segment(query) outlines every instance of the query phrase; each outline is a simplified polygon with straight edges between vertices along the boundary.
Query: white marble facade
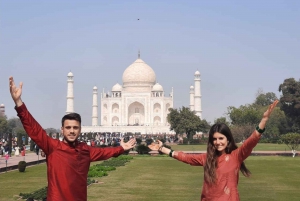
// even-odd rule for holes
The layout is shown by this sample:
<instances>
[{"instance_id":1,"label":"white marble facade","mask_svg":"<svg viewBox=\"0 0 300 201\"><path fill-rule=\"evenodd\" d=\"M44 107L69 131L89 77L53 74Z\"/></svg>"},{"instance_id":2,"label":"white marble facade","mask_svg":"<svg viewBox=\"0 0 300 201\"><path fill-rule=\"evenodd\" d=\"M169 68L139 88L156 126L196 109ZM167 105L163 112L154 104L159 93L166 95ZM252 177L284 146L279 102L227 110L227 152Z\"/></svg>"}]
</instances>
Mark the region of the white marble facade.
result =
<instances>
[{"instance_id":1,"label":"white marble facade","mask_svg":"<svg viewBox=\"0 0 300 201\"><path fill-rule=\"evenodd\" d=\"M129 132L143 134L175 134L171 130L167 121L167 116L169 112L169 108L173 108L173 88L167 96L162 86L157 82L155 73L152 68L148 65L138 56L138 59L125 69L122 78L123 84L116 83L109 92L102 92L100 95L100 106L98 107L97 99L98 95L98 91L96 85L93 89L93 107L92 122L91 126L82 126L82 132L94 132L127 133ZM190 107L201 119L202 117L200 82L200 75L199 71L195 71L195 86L191 86L190 91ZM98 122L98 108L100 108L100 122Z\"/></svg>"},{"instance_id":2,"label":"white marble facade","mask_svg":"<svg viewBox=\"0 0 300 201\"><path fill-rule=\"evenodd\" d=\"M169 108L173 108L173 90L168 97L165 94L162 86L156 82L156 77L155 73L151 67L145 63L142 59L139 58L124 70L122 80L124 85L115 84L110 92L102 92L100 96L101 120L100 124L96 125L95 120L97 115L95 111L95 104L93 101L93 119L92 126L83 126L82 132L117 132L126 133L128 132L144 134L173 134L174 132L170 131L168 122L167 121L167 116L169 112ZM95 98L95 88L94 86L93 92Z\"/></svg>"}]
</instances>

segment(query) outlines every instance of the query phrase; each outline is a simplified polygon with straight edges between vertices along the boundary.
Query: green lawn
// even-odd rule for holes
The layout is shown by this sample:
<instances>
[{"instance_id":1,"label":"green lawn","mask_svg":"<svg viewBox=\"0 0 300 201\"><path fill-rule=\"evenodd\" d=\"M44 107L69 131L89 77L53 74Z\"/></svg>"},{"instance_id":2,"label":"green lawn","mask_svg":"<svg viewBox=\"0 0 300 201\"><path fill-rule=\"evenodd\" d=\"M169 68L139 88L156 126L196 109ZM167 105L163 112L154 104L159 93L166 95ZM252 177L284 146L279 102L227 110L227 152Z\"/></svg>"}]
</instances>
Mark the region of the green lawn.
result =
<instances>
[{"instance_id":1,"label":"green lawn","mask_svg":"<svg viewBox=\"0 0 300 201\"><path fill-rule=\"evenodd\" d=\"M300 176L299 172L300 168L300 157L293 158L291 157L269 156L251 156L246 162L247 167L249 168L253 175L249 178L241 177L239 188L240 194L243 201L271 201L275 200L286 201L300 201L300 193L299 189L300 181Z\"/></svg>"},{"instance_id":2,"label":"green lawn","mask_svg":"<svg viewBox=\"0 0 300 201\"><path fill-rule=\"evenodd\" d=\"M203 177L203 167L193 167L165 156L149 157L143 157L137 156L123 167L118 167L116 171L109 172L109 176L98 179L100 183L91 185L88 189L88 201L95 201L101 200L110 201L121 200L125 201L151 201L155 200L166 201L189 201L200 200ZM269 201L273 200L292 201L299 201L300 193L299 189L300 183L300 157L260 156L252 156L247 159L246 164L252 173L251 178L240 177L239 188L240 196L242 201ZM46 185L46 169L44 164L31 167L26 169L26 173L20 173L16 171L0 174L0 200L6 201L15 200L12 195L16 195L22 192L30 192Z\"/></svg>"},{"instance_id":3,"label":"green lawn","mask_svg":"<svg viewBox=\"0 0 300 201\"><path fill-rule=\"evenodd\" d=\"M280 144L262 143L258 143L255 148L254 150L257 151L284 151L291 152L289 148L284 144ZM173 150L182 151L206 151L207 146L206 144L204 145L173 145L171 146ZM236 144L239 146L242 144Z\"/></svg>"},{"instance_id":4,"label":"green lawn","mask_svg":"<svg viewBox=\"0 0 300 201\"><path fill-rule=\"evenodd\" d=\"M257 151L284 151L291 152L291 150L287 147L288 146L284 144L280 144L264 143L259 143L255 146L254 150Z\"/></svg>"},{"instance_id":5,"label":"green lawn","mask_svg":"<svg viewBox=\"0 0 300 201\"><path fill-rule=\"evenodd\" d=\"M99 179L103 184L92 185L88 190L89 200L93 201L100 200L111 201L116 200L120 197L126 201L130 200L135 201L141 200L146 201L160 200L161 201L183 201L200 200L200 196L203 178L203 171L202 167L193 167L175 160L168 157L137 157L125 167L113 173L108 177ZM253 156L246 161L247 166L253 174L250 179L241 176L240 181L239 188L241 200L262 201L270 200L295 201L299 201L300 193L299 189L300 181L300 174L296 173L300 170L300 158L269 156L267 157ZM102 192L110 192L107 194ZM101 194L101 200L99 197Z\"/></svg>"},{"instance_id":6,"label":"green lawn","mask_svg":"<svg viewBox=\"0 0 300 201\"><path fill-rule=\"evenodd\" d=\"M13 171L6 173L1 173L0 176L0 201L4 201L17 200L12 198L15 195L20 195L18 194L22 192L25 193L29 193L43 187L47 185L46 165L44 164L40 164L35 166L27 167L25 173L21 173L17 170L18 171Z\"/></svg>"}]
</instances>

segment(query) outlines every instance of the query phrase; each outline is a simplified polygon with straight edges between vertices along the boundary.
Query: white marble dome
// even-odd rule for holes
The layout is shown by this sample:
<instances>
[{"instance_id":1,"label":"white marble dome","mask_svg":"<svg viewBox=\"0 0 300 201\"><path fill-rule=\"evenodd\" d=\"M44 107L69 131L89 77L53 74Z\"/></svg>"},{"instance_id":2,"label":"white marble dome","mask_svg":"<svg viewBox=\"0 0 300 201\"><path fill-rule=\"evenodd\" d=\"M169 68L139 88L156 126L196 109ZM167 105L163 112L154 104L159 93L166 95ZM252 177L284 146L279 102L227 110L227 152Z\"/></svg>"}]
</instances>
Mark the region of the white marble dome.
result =
<instances>
[{"instance_id":1,"label":"white marble dome","mask_svg":"<svg viewBox=\"0 0 300 201\"><path fill-rule=\"evenodd\" d=\"M200 72L197 70L194 75L197 76L195 75L200 75Z\"/></svg>"},{"instance_id":2,"label":"white marble dome","mask_svg":"<svg viewBox=\"0 0 300 201\"><path fill-rule=\"evenodd\" d=\"M148 86L152 86L154 85L156 81L156 77L155 73L152 68L148 65L141 59L139 58L128 67L126 69L123 74L122 81L123 79L123 85L124 87L133 86L137 87L139 86L143 87Z\"/></svg>"},{"instance_id":3,"label":"white marble dome","mask_svg":"<svg viewBox=\"0 0 300 201\"><path fill-rule=\"evenodd\" d=\"M153 86L152 91L163 91L163 87L158 83L157 83Z\"/></svg>"},{"instance_id":4,"label":"white marble dome","mask_svg":"<svg viewBox=\"0 0 300 201\"><path fill-rule=\"evenodd\" d=\"M73 76L73 74L74 73L70 72L69 71L68 76Z\"/></svg>"},{"instance_id":5,"label":"white marble dome","mask_svg":"<svg viewBox=\"0 0 300 201\"><path fill-rule=\"evenodd\" d=\"M1 104L0 107L5 107L4 104Z\"/></svg>"},{"instance_id":6,"label":"white marble dome","mask_svg":"<svg viewBox=\"0 0 300 201\"><path fill-rule=\"evenodd\" d=\"M194 93L194 86L192 84L190 87L190 93Z\"/></svg>"},{"instance_id":7,"label":"white marble dome","mask_svg":"<svg viewBox=\"0 0 300 201\"><path fill-rule=\"evenodd\" d=\"M117 83L118 84L116 84L112 87L112 91L122 91L122 86L121 85Z\"/></svg>"},{"instance_id":8,"label":"white marble dome","mask_svg":"<svg viewBox=\"0 0 300 201\"><path fill-rule=\"evenodd\" d=\"M94 86L93 89L96 90L97 90L97 86Z\"/></svg>"}]
</instances>

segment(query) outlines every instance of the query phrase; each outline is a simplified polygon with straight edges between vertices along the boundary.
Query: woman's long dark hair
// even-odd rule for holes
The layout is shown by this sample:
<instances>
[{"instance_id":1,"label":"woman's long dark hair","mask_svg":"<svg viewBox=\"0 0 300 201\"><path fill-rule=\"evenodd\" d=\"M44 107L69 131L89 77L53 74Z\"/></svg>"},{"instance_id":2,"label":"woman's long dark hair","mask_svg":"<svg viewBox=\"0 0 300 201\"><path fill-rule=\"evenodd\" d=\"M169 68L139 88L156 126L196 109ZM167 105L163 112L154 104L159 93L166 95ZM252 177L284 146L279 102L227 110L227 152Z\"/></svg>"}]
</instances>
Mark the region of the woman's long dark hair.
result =
<instances>
[{"instance_id":1,"label":"woman's long dark hair","mask_svg":"<svg viewBox=\"0 0 300 201\"><path fill-rule=\"evenodd\" d=\"M213 141L214 141L213 136L216 132L220 133L226 136L227 140L228 140L228 144L225 150L225 154L229 154L234 150L238 148L238 147L235 143L231 132L229 128L226 124L222 123L217 123L212 126L209 132L209 138L207 146L207 155L206 162L204 168L204 175L205 179L208 183L212 184L216 182L217 175L216 174L216 169L218 166L218 158L219 154L217 149L215 147ZM240 169L240 170L244 176L248 177L252 174L251 173L246 167L244 162L242 162Z\"/></svg>"}]
</instances>

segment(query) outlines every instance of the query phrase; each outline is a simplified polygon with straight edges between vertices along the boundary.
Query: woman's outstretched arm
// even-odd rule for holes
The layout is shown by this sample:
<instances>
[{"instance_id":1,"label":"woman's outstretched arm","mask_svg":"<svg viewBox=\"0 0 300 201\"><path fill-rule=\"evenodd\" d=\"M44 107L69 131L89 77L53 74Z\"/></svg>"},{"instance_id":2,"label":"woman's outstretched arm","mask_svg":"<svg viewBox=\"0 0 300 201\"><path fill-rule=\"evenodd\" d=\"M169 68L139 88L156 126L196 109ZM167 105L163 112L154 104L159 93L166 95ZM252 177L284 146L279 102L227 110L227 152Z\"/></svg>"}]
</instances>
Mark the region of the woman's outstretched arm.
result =
<instances>
[{"instance_id":1,"label":"woman's outstretched arm","mask_svg":"<svg viewBox=\"0 0 300 201\"><path fill-rule=\"evenodd\" d=\"M278 104L279 100L275 100L268 108L267 111L264 112L262 119L259 124L257 130L256 128L256 133L259 137L262 133L263 132L264 132L266 124L270 116L277 104Z\"/></svg>"},{"instance_id":2,"label":"woman's outstretched arm","mask_svg":"<svg viewBox=\"0 0 300 201\"><path fill-rule=\"evenodd\" d=\"M239 148L237 154L238 152L238 157L240 162L244 161L251 153L253 149L257 144L259 141L261 136L265 129L266 124L272 112L276 106L279 101L277 100L275 100L268 108L264 113L262 118L260 122L253 133L252 134Z\"/></svg>"},{"instance_id":3,"label":"woman's outstretched arm","mask_svg":"<svg viewBox=\"0 0 300 201\"><path fill-rule=\"evenodd\" d=\"M188 164L195 166L203 166L205 161L206 154L187 154L182 152L174 151L171 149L164 147L162 142L158 140L158 143L153 143L148 146L151 150L155 151L159 151L171 157Z\"/></svg>"},{"instance_id":4,"label":"woman's outstretched arm","mask_svg":"<svg viewBox=\"0 0 300 201\"><path fill-rule=\"evenodd\" d=\"M163 153L172 157L178 154L177 153L176 151L172 151L172 150L165 147L163 147L163 143L159 140L158 139L158 143L153 143L147 146L153 151L159 151Z\"/></svg>"}]
</instances>

